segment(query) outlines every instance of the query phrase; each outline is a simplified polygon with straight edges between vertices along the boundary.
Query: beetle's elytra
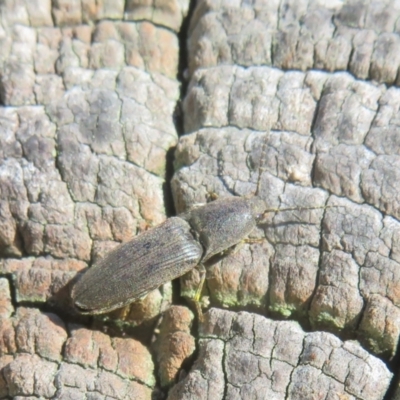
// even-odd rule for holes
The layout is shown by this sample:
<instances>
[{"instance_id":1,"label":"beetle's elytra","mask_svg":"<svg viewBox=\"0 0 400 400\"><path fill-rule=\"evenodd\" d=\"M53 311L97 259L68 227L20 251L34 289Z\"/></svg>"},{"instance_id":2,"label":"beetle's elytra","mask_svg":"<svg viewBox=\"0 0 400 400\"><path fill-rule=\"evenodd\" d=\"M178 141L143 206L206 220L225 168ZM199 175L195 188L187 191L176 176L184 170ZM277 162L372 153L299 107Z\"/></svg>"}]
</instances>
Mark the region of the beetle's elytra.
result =
<instances>
[{"instance_id":1,"label":"beetle's elytra","mask_svg":"<svg viewBox=\"0 0 400 400\"><path fill-rule=\"evenodd\" d=\"M87 271L73 287L71 295L74 305L79 312L86 314L101 314L124 306L138 299L150 291L182 275L217 254L242 241L255 227L260 217L266 209L264 201L258 195L249 199L237 197L221 199L193 209L176 217L170 218L160 225L135 237L130 241L117 247Z\"/></svg>"}]
</instances>

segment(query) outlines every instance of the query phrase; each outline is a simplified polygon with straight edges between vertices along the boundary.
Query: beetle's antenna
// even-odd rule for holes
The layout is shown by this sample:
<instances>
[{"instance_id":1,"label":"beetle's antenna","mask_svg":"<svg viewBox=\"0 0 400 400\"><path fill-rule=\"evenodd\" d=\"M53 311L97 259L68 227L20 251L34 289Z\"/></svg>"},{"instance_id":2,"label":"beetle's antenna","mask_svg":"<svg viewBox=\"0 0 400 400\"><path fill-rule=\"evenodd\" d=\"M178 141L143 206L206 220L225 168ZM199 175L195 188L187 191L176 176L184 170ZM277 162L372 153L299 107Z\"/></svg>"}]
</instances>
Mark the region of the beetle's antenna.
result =
<instances>
[{"instance_id":1,"label":"beetle's antenna","mask_svg":"<svg viewBox=\"0 0 400 400\"><path fill-rule=\"evenodd\" d=\"M259 220L262 221L268 213L277 213L285 211L300 211L309 210L324 209L339 207L336 205L326 205L322 206L306 206L302 207L302 206L298 207L278 208L273 208L264 210L264 211L261 215Z\"/></svg>"},{"instance_id":2,"label":"beetle's antenna","mask_svg":"<svg viewBox=\"0 0 400 400\"><path fill-rule=\"evenodd\" d=\"M263 142L262 148L260 156L259 166L257 183L255 195L256 197L259 193L259 190L260 186L262 173L265 171L265 165L264 167L265 162L267 143L267 141L269 137L269 129L268 131Z\"/></svg>"},{"instance_id":3,"label":"beetle's antenna","mask_svg":"<svg viewBox=\"0 0 400 400\"><path fill-rule=\"evenodd\" d=\"M276 208L266 209L263 214L280 212L285 211L301 211L306 210L325 209L329 208L338 207L334 205L326 205L324 206L316 206L298 207L280 208Z\"/></svg>"}]
</instances>

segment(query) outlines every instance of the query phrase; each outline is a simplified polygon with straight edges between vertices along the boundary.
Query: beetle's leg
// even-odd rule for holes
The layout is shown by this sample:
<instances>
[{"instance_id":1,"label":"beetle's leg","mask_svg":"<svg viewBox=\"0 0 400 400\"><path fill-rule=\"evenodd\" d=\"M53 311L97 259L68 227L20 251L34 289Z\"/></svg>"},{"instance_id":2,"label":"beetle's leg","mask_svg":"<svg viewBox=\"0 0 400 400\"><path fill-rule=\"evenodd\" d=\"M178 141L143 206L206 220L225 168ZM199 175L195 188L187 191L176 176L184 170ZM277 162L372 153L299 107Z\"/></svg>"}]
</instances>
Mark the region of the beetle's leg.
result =
<instances>
[{"instance_id":1,"label":"beetle's leg","mask_svg":"<svg viewBox=\"0 0 400 400\"><path fill-rule=\"evenodd\" d=\"M195 203L190 206L189 211L193 209L194 209L207 205L208 203L218 199L218 195L214 192L208 192L207 194L206 203Z\"/></svg>"},{"instance_id":2,"label":"beetle's leg","mask_svg":"<svg viewBox=\"0 0 400 400\"><path fill-rule=\"evenodd\" d=\"M248 244L261 243L266 239L262 238L245 238L235 245L225 250L220 254L222 254L226 256L236 254L242 247L244 243Z\"/></svg>"},{"instance_id":3,"label":"beetle's leg","mask_svg":"<svg viewBox=\"0 0 400 400\"><path fill-rule=\"evenodd\" d=\"M195 209L206 205L207 204L218 199L218 194L214 192L207 192L207 194L206 203L195 203L191 205L189 210Z\"/></svg>"},{"instance_id":4,"label":"beetle's leg","mask_svg":"<svg viewBox=\"0 0 400 400\"><path fill-rule=\"evenodd\" d=\"M196 301L193 301L193 302L195 306L195 311L198 317L199 322L202 323L204 321L204 317L201 305L201 303Z\"/></svg>"},{"instance_id":5,"label":"beetle's leg","mask_svg":"<svg viewBox=\"0 0 400 400\"><path fill-rule=\"evenodd\" d=\"M200 275L200 281L197 288L196 292L192 300L196 309L196 312L201 323L203 320L203 316L201 300L201 296L205 281L206 275L206 269L203 264L200 264L195 268L199 271Z\"/></svg>"},{"instance_id":6,"label":"beetle's leg","mask_svg":"<svg viewBox=\"0 0 400 400\"><path fill-rule=\"evenodd\" d=\"M137 229L137 235L150 229L153 226L145 221L141 221L138 226Z\"/></svg>"},{"instance_id":7,"label":"beetle's leg","mask_svg":"<svg viewBox=\"0 0 400 400\"><path fill-rule=\"evenodd\" d=\"M201 298L201 294L203 289L206 276L206 270L203 264L199 264L196 268L199 270L200 274L200 282L198 286L194 297L194 301L199 303Z\"/></svg>"},{"instance_id":8,"label":"beetle's leg","mask_svg":"<svg viewBox=\"0 0 400 400\"><path fill-rule=\"evenodd\" d=\"M217 200L219 196L218 195L216 192L208 192L207 197L207 202L211 202Z\"/></svg>"},{"instance_id":9,"label":"beetle's leg","mask_svg":"<svg viewBox=\"0 0 400 400\"><path fill-rule=\"evenodd\" d=\"M189 209L189 211L193 209L195 209L203 206L207 204L208 203L195 203L191 205Z\"/></svg>"},{"instance_id":10,"label":"beetle's leg","mask_svg":"<svg viewBox=\"0 0 400 400\"><path fill-rule=\"evenodd\" d=\"M224 251L223 255L224 254L226 256L235 254L244 246L242 245L246 242L244 240L240 241L240 242Z\"/></svg>"},{"instance_id":11,"label":"beetle's leg","mask_svg":"<svg viewBox=\"0 0 400 400\"><path fill-rule=\"evenodd\" d=\"M249 243L247 244L261 243L266 239L264 238L247 238L243 239L241 243Z\"/></svg>"}]
</instances>

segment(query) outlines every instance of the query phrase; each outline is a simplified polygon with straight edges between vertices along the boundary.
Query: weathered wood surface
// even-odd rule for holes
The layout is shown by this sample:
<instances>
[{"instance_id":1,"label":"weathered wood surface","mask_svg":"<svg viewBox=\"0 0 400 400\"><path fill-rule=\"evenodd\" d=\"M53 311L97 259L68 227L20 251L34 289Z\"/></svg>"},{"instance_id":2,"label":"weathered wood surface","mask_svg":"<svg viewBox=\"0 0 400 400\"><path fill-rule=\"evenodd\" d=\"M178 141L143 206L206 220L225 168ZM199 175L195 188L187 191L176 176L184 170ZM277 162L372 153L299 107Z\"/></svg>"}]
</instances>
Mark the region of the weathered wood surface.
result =
<instances>
[{"instance_id":1,"label":"weathered wood surface","mask_svg":"<svg viewBox=\"0 0 400 400\"><path fill-rule=\"evenodd\" d=\"M169 392L169 399L382 399L397 368L394 363L400 331L400 111L400 24L400 8L396 1L323 2L311 1L199 1L185 25L189 1L6 0L0 3L0 303L0 398L115 399L146 399ZM109 316L110 320L137 326L135 331L124 337L104 328L104 322L80 319L70 310L68 291L73 278L109 249L165 219L172 191L177 213L206 200L212 192L222 196L254 194L261 170L259 193L272 208L333 205L328 209L271 213L252 235L262 241L244 245L208 268L205 294L213 307L197 331L190 331L193 317L186 307L173 306L172 286L168 283L141 302ZM198 279L197 270L180 280L183 294L192 294ZM155 344L148 341L158 315L167 309ZM188 375L180 373L181 362L189 357ZM176 105L182 100L183 124L179 124ZM172 150L176 145L173 179L170 175ZM188 45L187 60L182 59L181 46ZM196 337L199 351L193 360Z\"/></svg>"}]
</instances>

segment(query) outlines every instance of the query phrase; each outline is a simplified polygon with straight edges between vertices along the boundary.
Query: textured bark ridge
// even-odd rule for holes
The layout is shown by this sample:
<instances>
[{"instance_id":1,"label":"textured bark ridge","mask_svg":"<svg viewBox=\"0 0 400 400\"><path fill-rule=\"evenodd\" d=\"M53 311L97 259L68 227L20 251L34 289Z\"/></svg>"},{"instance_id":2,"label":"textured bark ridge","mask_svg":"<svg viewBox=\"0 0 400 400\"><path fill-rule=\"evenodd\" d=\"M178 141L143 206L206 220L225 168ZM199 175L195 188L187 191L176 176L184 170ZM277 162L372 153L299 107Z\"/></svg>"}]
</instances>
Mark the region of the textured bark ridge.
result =
<instances>
[{"instance_id":1,"label":"textured bark ridge","mask_svg":"<svg viewBox=\"0 0 400 400\"><path fill-rule=\"evenodd\" d=\"M102 332L90 330L81 326L70 324L68 328L58 316L52 313L44 313L32 308L19 307L11 317L12 308L6 279L2 278L1 315L0 324L1 338L0 343L2 375L0 381L0 392L2 397L33 396L31 397L68 399L79 398L104 398L108 397L123 399L148 399L155 384L152 359L149 350L139 342L130 338L111 338Z\"/></svg>"},{"instance_id":2,"label":"textured bark ridge","mask_svg":"<svg viewBox=\"0 0 400 400\"><path fill-rule=\"evenodd\" d=\"M0 271L14 275L17 301L45 301L59 292L76 274L118 243L127 240L148 226L157 225L165 219L163 186L166 166L166 153L178 140L172 117L179 94L179 82L166 76L176 74L176 59L169 75L163 71L149 73L136 67L141 63L94 64L73 58L79 53L70 46L82 45L82 54L91 59L96 57L90 46L95 45L98 26L82 25L67 29L57 27L25 26L31 19L23 20L23 4L16 3L2 9L4 17L21 15L21 21L10 20L10 26L5 26L4 51L8 50L8 57L4 58L2 77L5 83L2 88L3 104L13 106L0 108L2 131L0 139L1 155L1 207L0 231L1 254L6 257L0 264ZM33 74L35 82L28 97L15 99L12 94L21 95L19 88L13 84L12 76L16 69L7 69L14 58L19 69L22 55ZM41 87L49 99L40 98L37 89L42 79L51 79L51 89L55 87L54 80L58 80L62 89L56 93ZM160 294L151 297L147 311L152 308L153 316L158 314L164 297ZM103 37L105 43L119 44L119 40ZM79 32L87 30L87 46ZM28 91L28 86L18 77L17 81ZM31 42L21 39L21 29ZM123 22L109 22L110 29ZM138 23L126 22L136 29ZM114 60L106 46L103 50ZM159 53L169 53L169 46ZM26 78L29 74L24 70L21 77ZM40 67L39 63L43 63L47 70Z\"/></svg>"},{"instance_id":3,"label":"textured bark ridge","mask_svg":"<svg viewBox=\"0 0 400 400\"><path fill-rule=\"evenodd\" d=\"M400 38L400 7L396 1L197 1L189 14L190 0L7 0L0 3L0 395L3 399L150 399L158 396L173 399L379 399L400 398L395 381L388 392L393 373L398 375L397 346L400 335L400 182ZM213 197L252 196L257 193L271 209L301 207L321 208L268 213L251 235L255 243L245 243L209 263L203 295L211 307L203 322L193 322L193 314L183 305L171 305L179 296L169 282L140 301L95 320L79 317L71 307L69 292L75 279L109 250L165 220L171 187L177 213ZM191 296L197 289L200 273L195 269L181 279L181 294ZM170 178L171 154L175 148L174 177Z\"/></svg>"},{"instance_id":4,"label":"textured bark ridge","mask_svg":"<svg viewBox=\"0 0 400 400\"><path fill-rule=\"evenodd\" d=\"M319 72L284 72L266 67L247 68L224 66L201 70L194 74L184 103L185 127L193 133L182 138L177 149L176 164L178 171L173 180L178 207L183 209L204 201L207 193L250 195L256 191L260 162L264 170L259 191L273 209L300 206L333 206L324 210L275 214L267 224L260 225L269 243L243 248L233 256L225 259L209 270L210 297L219 305L247 306L253 304L261 311L266 307L284 317L299 314L316 328L327 329L336 333L351 331L375 353L391 357L395 354L400 331L398 286L399 282L399 257L397 240L400 190L393 183L398 180L399 147L394 146L399 134L382 122L391 120L398 110L400 103L394 105L400 90L358 81L344 73L330 75ZM389 311L391 323L386 323L381 310ZM255 256L257 251L267 256ZM197 114L188 111L199 110Z\"/></svg>"},{"instance_id":5,"label":"textured bark ridge","mask_svg":"<svg viewBox=\"0 0 400 400\"><path fill-rule=\"evenodd\" d=\"M300 70L319 69L332 72L342 70L347 71L360 79L370 79L380 82L398 85L400 77L397 71L400 65L399 6L395 1L369 1L323 2L302 0L246 2L234 1L230 2L206 0L200 2L193 16L189 37L189 65L191 73L201 68L224 64L236 64L242 66L271 65L284 70L293 69Z\"/></svg>"},{"instance_id":6,"label":"textured bark ridge","mask_svg":"<svg viewBox=\"0 0 400 400\"><path fill-rule=\"evenodd\" d=\"M264 399L268 398L285 399L338 398L358 399L356 398L381 399L390 380L390 376L384 364L352 342L342 342L332 334L320 332L305 333L296 322L282 321L272 321L260 316L244 312L240 313L211 309L208 313L200 331L199 350L199 357L188 376L179 383L170 391L168 399L201 399L205 398L224 399Z\"/></svg>"}]
</instances>

